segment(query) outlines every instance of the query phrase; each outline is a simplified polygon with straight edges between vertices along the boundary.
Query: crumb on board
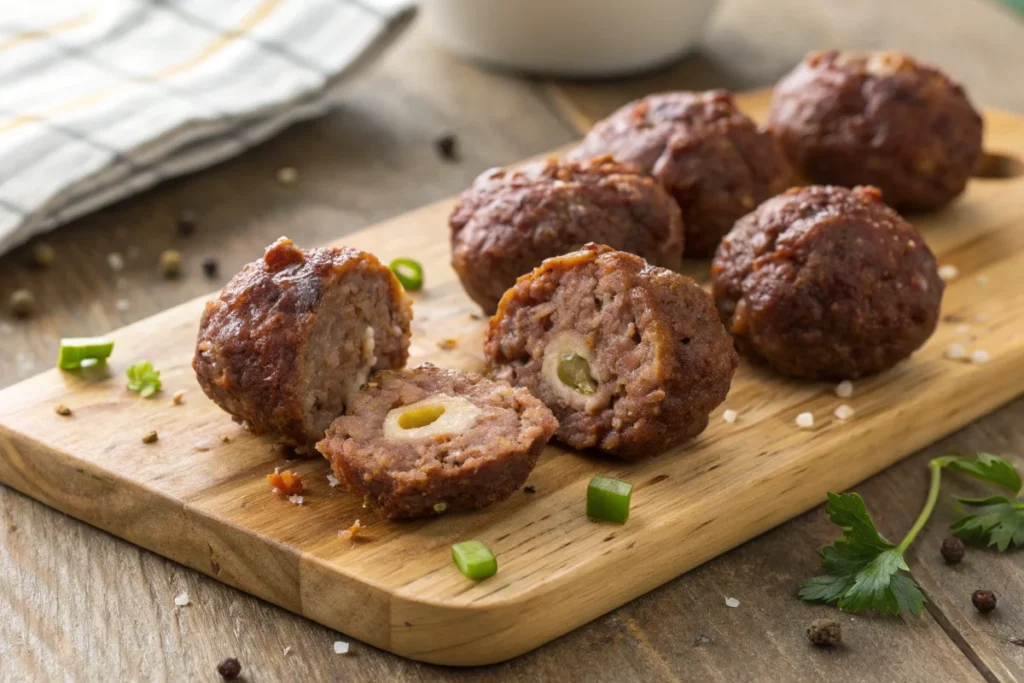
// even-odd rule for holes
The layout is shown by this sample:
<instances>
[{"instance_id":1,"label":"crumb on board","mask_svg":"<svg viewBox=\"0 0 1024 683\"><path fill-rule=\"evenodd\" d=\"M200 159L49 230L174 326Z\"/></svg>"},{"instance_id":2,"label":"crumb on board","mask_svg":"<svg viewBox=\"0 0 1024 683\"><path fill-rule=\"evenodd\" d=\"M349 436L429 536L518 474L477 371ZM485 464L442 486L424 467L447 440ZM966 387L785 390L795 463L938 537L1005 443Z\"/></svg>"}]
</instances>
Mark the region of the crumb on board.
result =
<instances>
[{"instance_id":1,"label":"crumb on board","mask_svg":"<svg viewBox=\"0 0 1024 683\"><path fill-rule=\"evenodd\" d=\"M58 404L54 407L54 411L57 415L64 416L70 416L72 413L71 409L65 404L61 403L62 404Z\"/></svg>"},{"instance_id":2,"label":"crumb on board","mask_svg":"<svg viewBox=\"0 0 1024 683\"><path fill-rule=\"evenodd\" d=\"M179 277L182 273L183 266L181 253L176 250L164 250L160 256L160 267L162 275L166 278L172 279Z\"/></svg>"},{"instance_id":3,"label":"crumb on board","mask_svg":"<svg viewBox=\"0 0 1024 683\"><path fill-rule=\"evenodd\" d=\"M222 435L220 438L221 442L226 444L231 442L231 437L227 435Z\"/></svg>"},{"instance_id":4,"label":"crumb on board","mask_svg":"<svg viewBox=\"0 0 1024 683\"><path fill-rule=\"evenodd\" d=\"M955 332L956 334L961 335L968 334L971 328L969 324L964 323L956 325Z\"/></svg>"},{"instance_id":5,"label":"crumb on board","mask_svg":"<svg viewBox=\"0 0 1024 683\"><path fill-rule=\"evenodd\" d=\"M528 494L532 494L536 493L536 489L534 486L530 485L524 487L524 492Z\"/></svg>"},{"instance_id":6,"label":"crumb on board","mask_svg":"<svg viewBox=\"0 0 1024 683\"><path fill-rule=\"evenodd\" d=\"M289 496L303 493L303 482L300 476L289 470L281 471L280 468L275 468L274 472L266 476L267 480L276 492Z\"/></svg>"},{"instance_id":7,"label":"crumb on board","mask_svg":"<svg viewBox=\"0 0 1024 683\"><path fill-rule=\"evenodd\" d=\"M331 487L334 488L338 487L341 484L337 477L333 474L328 474L327 477L328 482Z\"/></svg>"},{"instance_id":8,"label":"crumb on board","mask_svg":"<svg viewBox=\"0 0 1024 683\"><path fill-rule=\"evenodd\" d=\"M295 183L298 179L298 171L294 167L286 166L281 168L277 172L277 179L281 184L288 185Z\"/></svg>"},{"instance_id":9,"label":"crumb on board","mask_svg":"<svg viewBox=\"0 0 1024 683\"><path fill-rule=\"evenodd\" d=\"M960 270L954 265L950 264L946 264L938 268L938 274L942 280L949 281L958 277Z\"/></svg>"},{"instance_id":10,"label":"crumb on board","mask_svg":"<svg viewBox=\"0 0 1024 683\"><path fill-rule=\"evenodd\" d=\"M174 598L174 605L181 607L188 605L190 602L189 594L185 591L180 592Z\"/></svg>"},{"instance_id":11,"label":"crumb on board","mask_svg":"<svg viewBox=\"0 0 1024 683\"><path fill-rule=\"evenodd\" d=\"M798 427L804 429L808 429L814 427L814 415L810 412L802 412L796 417L795 422Z\"/></svg>"},{"instance_id":12,"label":"crumb on board","mask_svg":"<svg viewBox=\"0 0 1024 683\"><path fill-rule=\"evenodd\" d=\"M834 392L837 397L844 398L849 398L853 393L854 388L852 382L848 380L844 380L835 385Z\"/></svg>"},{"instance_id":13,"label":"crumb on board","mask_svg":"<svg viewBox=\"0 0 1024 683\"><path fill-rule=\"evenodd\" d=\"M433 505L433 509L435 513L440 514L444 513L448 508L448 504L445 502L440 502Z\"/></svg>"},{"instance_id":14,"label":"crumb on board","mask_svg":"<svg viewBox=\"0 0 1024 683\"><path fill-rule=\"evenodd\" d=\"M339 538L344 541L350 541L354 542L362 528L360 520L356 519L347 529L339 531L338 534Z\"/></svg>"},{"instance_id":15,"label":"crumb on board","mask_svg":"<svg viewBox=\"0 0 1024 683\"><path fill-rule=\"evenodd\" d=\"M834 410L834 416L840 420L848 420L856 413L853 407L847 404L842 404Z\"/></svg>"},{"instance_id":16,"label":"crumb on board","mask_svg":"<svg viewBox=\"0 0 1024 683\"><path fill-rule=\"evenodd\" d=\"M350 650L350 646L348 642L342 641L335 641L333 647L334 652L337 654L348 654Z\"/></svg>"},{"instance_id":17,"label":"crumb on board","mask_svg":"<svg viewBox=\"0 0 1024 683\"><path fill-rule=\"evenodd\" d=\"M283 650L283 656L287 657L292 649L292 647L290 646L286 646Z\"/></svg>"},{"instance_id":18,"label":"crumb on board","mask_svg":"<svg viewBox=\"0 0 1024 683\"><path fill-rule=\"evenodd\" d=\"M726 606L731 608L735 608L739 607L741 603L738 599L732 597L728 597L725 601Z\"/></svg>"},{"instance_id":19,"label":"crumb on board","mask_svg":"<svg viewBox=\"0 0 1024 683\"><path fill-rule=\"evenodd\" d=\"M966 351L963 345L959 343L951 343L944 353L945 357L952 360L959 360L966 357Z\"/></svg>"},{"instance_id":20,"label":"crumb on board","mask_svg":"<svg viewBox=\"0 0 1024 683\"><path fill-rule=\"evenodd\" d=\"M288 495L287 499L290 503L301 507L304 503L304 497L298 494Z\"/></svg>"},{"instance_id":21,"label":"crumb on board","mask_svg":"<svg viewBox=\"0 0 1024 683\"><path fill-rule=\"evenodd\" d=\"M970 355L970 361L975 364L982 364L987 362L990 360L990 356L988 352L981 349L977 349L972 351Z\"/></svg>"},{"instance_id":22,"label":"crumb on board","mask_svg":"<svg viewBox=\"0 0 1024 683\"><path fill-rule=\"evenodd\" d=\"M109 252L106 258L108 266L115 272L121 272L124 268L124 259L119 252Z\"/></svg>"},{"instance_id":23,"label":"crumb on board","mask_svg":"<svg viewBox=\"0 0 1024 683\"><path fill-rule=\"evenodd\" d=\"M122 312L127 312L130 308L130 300L121 298L117 300L115 306L117 311Z\"/></svg>"},{"instance_id":24,"label":"crumb on board","mask_svg":"<svg viewBox=\"0 0 1024 683\"><path fill-rule=\"evenodd\" d=\"M725 422L730 423L735 423L738 417L737 411L730 409L728 409L723 412L723 418Z\"/></svg>"},{"instance_id":25,"label":"crumb on board","mask_svg":"<svg viewBox=\"0 0 1024 683\"><path fill-rule=\"evenodd\" d=\"M171 401L172 405L181 405L182 401L185 391L183 390L177 390L172 396Z\"/></svg>"},{"instance_id":26,"label":"crumb on board","mask_svg":"<svg viewBox=\"0 0 1024 683\"><path fill-rule=\"evenodd\" d=\"M456 348L458 344L457 339L453 338L447 338L440 340L436 343L438 347L443 350L451 350Z\"/></svg>"},{"instance_id":27,"label":"crumb on board","mask_svg":"<svg viewBox=\"0 0 1024 683\"><path fill-rule=\"evenodd\" d=\"M156 430L151 430L145 434L142 438L142 442L145 444L150 444L154 443L158 441L158 434Z\"/></svg>"},{"instance_id":28,"label":"crumb on board","mask_svg":"<svg viewBox=\"0 0 1024 683\"><path fill-rule=\"evenodd\" d=\"M28 317L36 312L36 300L34 295L29 289L17 289L10 296L8 305L12 315L22 318Z\"/></svg>"}]
</instances>

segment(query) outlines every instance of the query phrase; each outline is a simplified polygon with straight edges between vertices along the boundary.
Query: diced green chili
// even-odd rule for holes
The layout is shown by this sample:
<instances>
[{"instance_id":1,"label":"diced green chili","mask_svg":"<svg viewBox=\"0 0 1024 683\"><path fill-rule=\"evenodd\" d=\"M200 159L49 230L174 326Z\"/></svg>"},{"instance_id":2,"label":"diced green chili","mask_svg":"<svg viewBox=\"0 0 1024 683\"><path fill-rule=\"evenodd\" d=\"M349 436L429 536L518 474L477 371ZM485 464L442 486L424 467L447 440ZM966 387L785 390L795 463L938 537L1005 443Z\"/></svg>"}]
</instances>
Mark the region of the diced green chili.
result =
<instances>
[{"instance_id":1,"label":"diced green chili","mask_svg":"<svg viewBox=\"0 0 1024 683\"><path fill-rule=\"evenodd\" d=\"M61 340L58 361L58 368L65 370L77 369L82 367L84 361L90 360L96 362L103 361L111 355L114 345L113 340L97 337L90 338L65 338Z\"/></svg>"},{"instance_id":2,"label":"diced green chili","mask_svg":"<svg viewBox=\"0 0 1024 683\"><path fill-rule=\"evenodd\" d=\"M473 540L454 544L451 549L454 562L460 571L467 577L474 580L481 580L494 575L497 570L497 562L495 557L484 543Z\"/></svg>"},{"instance_id":3,"label":"diced green chili","mask_svg":"<svg viewBox=\"0 0 1024 683\"><path fill-rule=\"evenodd\" d=\"M628 520L633 485L624 481L595 475L589 483L587 491L587 516L594 520L602 520L620 523L624 523Z\"/></svg>"},{"instance_id":4,"label":"diced green chili","mask_svg":"<svg viewBox=\"0 0 1024 683\"><path fill-rule=\"evenodd\" d=\"M422 289L424 281L423 270L422 265L416 260L409 258L395 258L388 266L406 290L412 292Z\"/></svg>"},{"instance_id":5,"label":"diced green chili","mask_svg":"<svg viewBox=\"0 0 1024 683\"><path fill-rule=\"evenodd\" d=\"M597 385L590 373L589 364L586 359L576 353L568 353L561 356L558 361L557 372L559 380L574 390L585 395L591 395L597 390Z\"/></svg>"}]
</instances>

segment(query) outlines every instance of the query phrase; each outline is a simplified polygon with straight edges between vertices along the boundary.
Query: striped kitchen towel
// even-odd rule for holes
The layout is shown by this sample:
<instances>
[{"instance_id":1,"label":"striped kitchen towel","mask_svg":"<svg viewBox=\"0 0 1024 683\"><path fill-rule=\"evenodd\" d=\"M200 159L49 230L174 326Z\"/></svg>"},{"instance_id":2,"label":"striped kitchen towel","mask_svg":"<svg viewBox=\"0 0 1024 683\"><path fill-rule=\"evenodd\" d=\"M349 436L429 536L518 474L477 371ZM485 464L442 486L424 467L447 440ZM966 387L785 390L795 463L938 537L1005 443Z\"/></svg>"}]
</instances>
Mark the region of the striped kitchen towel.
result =
<instances>
[{"instance_id":1,"label":"striped kitchen towel","mask_svg":"<svg viewBox=\"0 0 1024 683\"><path fill-rule=\"evenodd\" d=\"M344 79L371 59L408 25L415 11L410 0L36 0L4 3L0 16L0 253L72 219L170 178L214 164L269 138L293 122L326 113Z\"/></svg>"}]
</instances>

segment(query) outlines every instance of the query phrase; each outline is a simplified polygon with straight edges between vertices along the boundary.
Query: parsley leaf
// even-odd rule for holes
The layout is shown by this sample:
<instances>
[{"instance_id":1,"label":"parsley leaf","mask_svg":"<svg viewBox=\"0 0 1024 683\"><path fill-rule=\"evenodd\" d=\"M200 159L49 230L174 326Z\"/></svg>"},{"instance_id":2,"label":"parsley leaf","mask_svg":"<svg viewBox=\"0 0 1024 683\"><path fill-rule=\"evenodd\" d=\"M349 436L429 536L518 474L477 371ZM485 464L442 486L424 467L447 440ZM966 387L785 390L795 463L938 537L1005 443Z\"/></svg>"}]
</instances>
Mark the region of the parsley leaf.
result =
<instances>
[{"instance_id":1,"label":"parsley leaf","mask_svg":"<svg viewBox=\"0 0 1024 683\"><path fill-rule=\"evenodd\" d=\"M1000 487L1015 494L1019 493L1022 487L1021 477L1012 464L1006 460L989 453L977 453L977 459L971 459L958 456L950 456L939 459L943 467L973 476L982 480Z\"/></svg>"},{"instance_id":2,"label":"parsley leaf","mask_svg":"<svg viewBox=\"0 0 1024 683\"><path fill-rule=\"evenodd\" d=\"M147 398L153 395L162 388L162 383L160 379L160 372L154 369L150 362L145 361L136 363L129 367L126 372L129 381L127 387L129 390L139 392L141 397Z\"/></svg>"},{"instance_id":3,"label":"parsley leaf","mask_svg":"<svg viewBox=\"0 0 1024 683\"><path fill-rule=\"evenodd\" d=\"M854 493L835 494L830 492L825 509L833 523L844 529L843 535L831 546L821 549L822 568L823 574L803 582L799 595L803 600L837 604L840 609L854 613L870 608L884 614L906 612L916 614L922 611L925 601L925 596L914 581L905 572L909 570L903 558L903 548L891 543L878 532L861 497Z\"/></svg>"},{"instance_id":4,"label":"parsley leaf","mask_svg":"<svg viewBox=\"0 0 1024 683\"><path fill-rule=\"evenodd\" d=\"M1006 550L1012 543L1016 548L1024 547L1024 503L1004 496L996 495L984 498L957 498L958 502L969 508L970 513L955 522L950 527L954 534L962 539L995 547L1001 552Z\"/></svg>"}]
</instances>

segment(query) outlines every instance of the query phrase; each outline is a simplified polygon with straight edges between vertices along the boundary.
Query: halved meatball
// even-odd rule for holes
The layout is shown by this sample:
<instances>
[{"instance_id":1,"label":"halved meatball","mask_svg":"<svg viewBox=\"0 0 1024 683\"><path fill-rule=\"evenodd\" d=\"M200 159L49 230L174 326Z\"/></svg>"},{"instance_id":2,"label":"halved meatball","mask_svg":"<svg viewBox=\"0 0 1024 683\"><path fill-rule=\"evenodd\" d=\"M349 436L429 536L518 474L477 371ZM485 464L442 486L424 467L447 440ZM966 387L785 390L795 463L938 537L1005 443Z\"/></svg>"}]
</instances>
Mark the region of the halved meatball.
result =
<instances>
[{"instance_id":1,"label":"halved meatball","mask_svg":"<svg viewBox=\"0 0 1024 683\"><path fill-rule=\"evenodd\" d=\"M580 251L547 260L506 293L490 323L484 353L494 377L528 389L552 409L559 421L558 439L576 449L595 448L628 460L661 453L700 433L707 426L709 413L726 398L738 360L731 340L718 318L709 295L690 278L646 263L642 258L590 243Z\"/></svg>"},{"instance_id":2,"label":"halved meatball","mask_svg":"<svg viewBox=\"0 0 1024 683\"><path fill-rule=\"evenodd\" d=\"M411 303L397 279L374 255L351 248L320 248L302 251L284 237L268 247L262 259L245 266L224 288L217 299L207 302L200 324L193 364L200 386L211 399L255 434L270 433L303 451L314 444L373 370L405 366L410 338Z\"/></svg>"},{"instance_id":3,"label":"halved meatball","mask_svg":"<svg viewBox=\"0 0 1024 683\"><path fill-rule=\"evenodd\" d=\"M759 130L752 120L738 109L731 93L723 89L705 92L671 92L651 95L626 105L596 124L578 147L568 156L579 160L611 153L617 161L635 164L663 184L681 207L685 230L685 256L709 256L737 219L755 208L759 203L789 187L792 181L791 168L773 136Z\"/></svg>"},{"instance_id":4,"label":"halved meatball","mask_svg":"<svg viewBox=\"0 0 1024 683\"><path fill-rule=\"evenodd\" d=\"M849 186L870 185L879 187L887 204L901 210L929 210L943 206L963 191L982 150L982 118L969 102L963 89L939 70L898 52L848 53L833 51L811 53L774 87L768 123L792 162L813 182Z\"/></svg>"},{"instance_id":5,"label":"halved meatball","mask_svg":"<svg viewBox=\"0 0 1024 683\"><path fill-rule=\"evenodd\" d=\"M502 295L520 276L531 271L545 259L575 250L589 242L599 242L639 255L658 265L679 269L683 250L683 229L679 208L662 186L636 168L602 157L581 164L550 159L514 170L494 169L482 173L460 198L450 218L452 263L468 295L488 313L493 313Z\"/></svg>"},{"instance_id":6,"label":"halved meatball","mask_svg":"<svg viewBox=\"0 0 1024 683\"><path fill-rule=\"evenodd\" d=\"M483 507L506 498L523 484L558 425L550 410L528 392L472 373L425 365L410 370L381 372L372 376L368 385L351 399L344 416L336 419L317 448L331 463L336 476L388 519L423 517L449 511Z\"/></svg>"},{"instance_id":7,"label":"halved meatball","mask_svg":"<svg viewBox=\"0 0 1024 683\"><path fill-rule=\"evenodd\" d=\"M792 377L827 380L850 379L886 370L919 348L936 328L944 286L932 254L918 231L884 203L877 188L813 186L793 189L762 204L756 211L741 219L723 241L712 264L713 292L723 321L736 340L740 352Z\"/></svg>"}]
</instances>

